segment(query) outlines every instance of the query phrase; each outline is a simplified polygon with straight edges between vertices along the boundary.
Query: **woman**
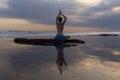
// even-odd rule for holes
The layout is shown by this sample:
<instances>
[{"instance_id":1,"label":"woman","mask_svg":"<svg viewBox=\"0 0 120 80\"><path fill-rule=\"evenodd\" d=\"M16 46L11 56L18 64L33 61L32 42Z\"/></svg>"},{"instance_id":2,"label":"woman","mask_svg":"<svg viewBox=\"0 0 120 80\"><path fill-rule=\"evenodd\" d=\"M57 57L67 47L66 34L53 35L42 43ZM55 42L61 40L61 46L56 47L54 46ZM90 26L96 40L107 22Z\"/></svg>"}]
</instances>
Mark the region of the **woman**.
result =
<instances>
[{"instance_id":1,"label":"woman","mask_svg":"<svg viewBox=\"0 0 120 80\"><path fill-rule=\"evenodd\" d=\"M59 13L57 17L56 16L56 21L57 31L57 35L55 36L55 40L65 40L69 38L69 36L64 36L63 33L64 25L67 19L67 17L62 14L60 9L59 12ZM64 17L64 21L63 19Z\"/></svg>"}]
</instances>

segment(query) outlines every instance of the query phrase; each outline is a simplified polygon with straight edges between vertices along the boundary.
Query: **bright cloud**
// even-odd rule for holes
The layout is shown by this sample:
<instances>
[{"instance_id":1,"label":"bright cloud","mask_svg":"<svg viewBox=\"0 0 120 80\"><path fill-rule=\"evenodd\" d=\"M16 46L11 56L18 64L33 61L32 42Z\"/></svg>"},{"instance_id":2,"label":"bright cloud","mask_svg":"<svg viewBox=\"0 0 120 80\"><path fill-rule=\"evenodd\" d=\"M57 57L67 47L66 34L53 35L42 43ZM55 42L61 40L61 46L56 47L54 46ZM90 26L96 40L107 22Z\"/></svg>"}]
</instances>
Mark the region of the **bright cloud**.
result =
<instances>
[{"instance_id":1,"label":"bright cloud","mask_svg":"<svg viewBox=\"0 0 120 80\"><path fill-rule=\"evenodd\" d=\"M7 1L8 0L0 0L0 8L8 8Z\"/></svg>"},{"instance_id":2,"label":"bright cloud","mask_svg":"<svg viewBox=\"0 0 120 80\"><path fill-rule=\"evenodd\" d=\"M120 6L112 8L112 11L117 11L118 12L119 11L120 13Z\"/></svg>"},{"instance_id":3,"label":"bright cloud","mask_svg":"<svg viewBox=\"0 0 120 80\"><path fill-rule=\"evenodd\" d=\"M95 6L99 4L102 0L76 0L76 1L84 4L90 6Z\"/></svg>"}]
</instances>

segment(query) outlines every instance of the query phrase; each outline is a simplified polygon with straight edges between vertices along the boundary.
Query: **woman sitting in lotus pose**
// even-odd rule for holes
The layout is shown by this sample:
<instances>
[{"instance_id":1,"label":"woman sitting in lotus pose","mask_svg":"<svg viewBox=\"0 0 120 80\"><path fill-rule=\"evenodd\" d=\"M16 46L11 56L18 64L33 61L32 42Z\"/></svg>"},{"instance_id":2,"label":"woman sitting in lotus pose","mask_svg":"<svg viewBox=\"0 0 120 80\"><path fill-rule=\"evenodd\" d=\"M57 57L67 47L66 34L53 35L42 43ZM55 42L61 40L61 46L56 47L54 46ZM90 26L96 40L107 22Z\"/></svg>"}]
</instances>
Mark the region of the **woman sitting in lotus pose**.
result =
<instances>
[{"instance_id":1,"label":"woman sitting in lotus pose","mask_svg":"<svg viewBox=\"0 0 120 80\"><path fill-rule=\"evenodd\" d=\"M56 21L57 31L57 35L55 36L55 40L65 40L71 37L67 36L64 36L63 33L64 25L67 19L67 17L62 14L60 9L59 12L59 13L57 17L56 16ZM64 17L64 21L63 19Z\"/></svg>"}]
</instances>

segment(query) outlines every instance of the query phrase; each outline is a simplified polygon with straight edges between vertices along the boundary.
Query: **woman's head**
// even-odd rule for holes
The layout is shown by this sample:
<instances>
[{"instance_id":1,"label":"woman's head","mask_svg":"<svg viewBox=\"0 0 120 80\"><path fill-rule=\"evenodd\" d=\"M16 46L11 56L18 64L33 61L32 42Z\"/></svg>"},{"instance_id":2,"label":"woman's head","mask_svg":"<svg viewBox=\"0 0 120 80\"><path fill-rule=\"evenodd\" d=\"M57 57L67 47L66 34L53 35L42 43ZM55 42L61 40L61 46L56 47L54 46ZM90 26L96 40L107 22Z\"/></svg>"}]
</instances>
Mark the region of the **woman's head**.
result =
<instances>
[{"instance_id":1,"label":"woman's head","mask_svg":"<svg viewBox=\"0 0 120 80\"><path fill-rule=\"evenodd\" d=\"M61 24L62 21L62 17L58 17L58 20Z\"/></svg>"}]
</instances>

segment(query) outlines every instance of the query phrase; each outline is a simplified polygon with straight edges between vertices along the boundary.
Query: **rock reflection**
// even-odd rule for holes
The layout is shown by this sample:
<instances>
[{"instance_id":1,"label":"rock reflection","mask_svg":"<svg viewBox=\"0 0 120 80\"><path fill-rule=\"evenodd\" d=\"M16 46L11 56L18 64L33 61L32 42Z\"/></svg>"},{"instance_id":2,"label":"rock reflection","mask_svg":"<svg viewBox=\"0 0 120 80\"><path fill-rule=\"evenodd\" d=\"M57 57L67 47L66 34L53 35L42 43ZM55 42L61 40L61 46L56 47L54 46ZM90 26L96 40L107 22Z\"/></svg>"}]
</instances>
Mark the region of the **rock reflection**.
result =
<instances>
[{"instance_id":1,"label":"rock reflection","mask_svg":"<svg viewBox=\"0 0 120 80\"><path fill-rule=\"evenodd\" d=\"M57 61L56 61L59 71L60 69L60 74L62 74L62 69L63 63L66 67L67 65L67 64L64 58L64 48L66 47L75 46L77 46L73 44L85 44L85 41L80 40L78 39L74 39L62 40L58 41L53 39L35 39L21 38L15 38L14 41L15 43L20 44L32 45L36 45L39 46L37 45L42 46L55 46L57 50L58 54L57 55Z\"/></svg>"},{"instance_id":2,"label":"rock reflection","mask_svg":"<svg viewBox=\"0 0 120 80\"><path fill-rule=\"evenodd\" d=\"M1 69L0 76L0 80L14 80L12 79L21 80L28 80L32 79L41 80L49 80L47 79L56 80L80 80L78 79L85 80L119 80L120 78L120 51L118 48L116 49L111 48L102 46L98 46L94 45L95 46L82 45L74 47L76 45L71 44L67 44L55 45L46 44L38 46L32 46L26 45L29 47L24 47L24 45L13 45L11 44L5 45L7 43L5 42L4 46L8 46L7 49L4 50L2 44L0 48L1 49L0 60L0 71ZM45 46L47 47L42 47ZM11 49L12 47L12 51Z\"/></svg>"},{"instance_id":3,"label":"rock reflection","mask_svg":"<svg viewBox=\"0 0 120 80\"><path fill-rule=\"evenodd\" d=\"M67 62L65 61L65 58L64 58L64 50L65 48L68 48L73 46L77 46L77 44L74 43L62 43L62 44L43 44L41 43L41 44L39 44L39 46L54 46L56 48L57 51L57 59L56 59L56 64L57 64L58 71L59 70L60 74L62 75L63 71L63 69L67 67ZM29 43L25 43L25 44L24 43L18 43L18 44L24 44L24 45L34 45L33 43L31 44L31 43L29 44ZM31 60L27 59L28 60L27 63L29 63L29 61L31 61ZM40 57L37 62L39 62ZM26 58L25 58L25 61L26 61ZM24 57L23 55L22 57ZM18 62L19 60L17 60ZM36 46L36 43L35 46ZM19 59L19 58L16 58ZM32 61L33 62L33 60ZM23 62L23 63L25 63ZM16 42L15 42L16 43ZM38 46L38 45L37 45ZM20 56L19 56L20 57ZM16 61L16 60L15 60ZM23 60L22 60L23 61ZM39 64L39 63L38 63Z\"/></svg>"}]
</instances>

